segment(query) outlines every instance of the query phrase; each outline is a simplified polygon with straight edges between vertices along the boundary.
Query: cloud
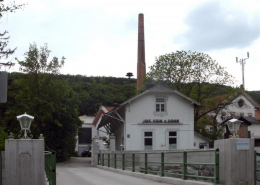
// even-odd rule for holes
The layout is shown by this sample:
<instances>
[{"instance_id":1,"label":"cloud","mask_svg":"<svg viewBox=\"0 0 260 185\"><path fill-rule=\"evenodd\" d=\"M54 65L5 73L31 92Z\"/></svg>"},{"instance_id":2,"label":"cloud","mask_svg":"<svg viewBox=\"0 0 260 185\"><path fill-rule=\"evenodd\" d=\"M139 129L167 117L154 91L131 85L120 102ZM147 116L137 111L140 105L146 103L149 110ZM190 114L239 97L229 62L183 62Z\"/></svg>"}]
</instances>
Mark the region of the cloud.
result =
<instances>
[{"instance_id":1,"label":"cloud","mask_svg":"<svg viewBox=\"0 0 260 185\"><path fill-rule=\"evenodd\" d=\"M206 51L219 49L238 48L244 48L251 45L254 41L258 39L260 35L260 21L259 23L260 14L255 14L253 18L252 18L247 14L237 7L228 8L223 5L220 1L209 1L205 3L198 6L189 13L183 22L188 26L188 30L187 30L179 35L173 40L178 42L182 45L183 49L187 50Z\"/></svg>"}]
</instances>

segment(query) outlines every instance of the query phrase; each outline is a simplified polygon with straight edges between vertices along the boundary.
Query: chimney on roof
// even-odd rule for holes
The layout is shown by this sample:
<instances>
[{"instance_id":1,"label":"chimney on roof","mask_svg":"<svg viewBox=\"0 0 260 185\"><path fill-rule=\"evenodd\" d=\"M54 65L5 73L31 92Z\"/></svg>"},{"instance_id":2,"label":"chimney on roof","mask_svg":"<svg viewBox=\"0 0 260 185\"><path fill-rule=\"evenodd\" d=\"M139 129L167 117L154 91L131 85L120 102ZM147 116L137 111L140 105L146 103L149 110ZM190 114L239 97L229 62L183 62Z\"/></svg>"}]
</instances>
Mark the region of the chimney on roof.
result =
<instances>
[{"instance_id":1,"label":"chimney on roof","mask_svg":"<svg viewBox=\"0 0 260 185\"><path fill-rule=\"evenodd\" d=\"M256 109L255 112L255 119L259 121L260 121L260 110L258 109Z\"/></svg>"},{"instance_id":2,"label":"chimney on roof","mask_svg":"<svg viewBox=\"0 0 260 185\"><path fill-rule=\"evenodd\" d=\"M144 16L141 12L139 15L138 24L138 52L137 73L137 90L139 90L140 89L142 85L142 81L144 76L146 73L145 53L145 47L144 30Z\"/></svg>"}]
</instances>

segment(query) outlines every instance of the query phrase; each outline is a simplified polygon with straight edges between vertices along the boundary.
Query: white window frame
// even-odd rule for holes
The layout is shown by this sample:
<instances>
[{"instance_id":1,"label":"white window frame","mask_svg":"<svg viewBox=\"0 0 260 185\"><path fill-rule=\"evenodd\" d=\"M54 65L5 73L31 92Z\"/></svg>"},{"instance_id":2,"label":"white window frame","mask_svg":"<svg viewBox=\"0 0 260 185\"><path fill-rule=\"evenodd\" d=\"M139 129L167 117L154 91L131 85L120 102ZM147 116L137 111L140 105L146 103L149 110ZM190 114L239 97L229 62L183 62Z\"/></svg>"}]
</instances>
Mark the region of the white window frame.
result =
<instances>
[{"instance_id":1,"label":"white window frame","mask_svg":"<svg viewBox=\"0 0 260 185\"><path fill-rule=\"evenodd\" d=\"M169 151L171 149L178 149L178 131L174 130L171 131L170 129L167 133L167 139L168 147ZM176 148L170 148L170 141L169 143L170 138L176 138ZM176 134L176 136L170 136L170 132L175 132Z\"/></svg>"},{"instance_id":2,"label":"white window frame","mask_svg":"<svg viewBox=\"0 0 260 185\"><path fill-rule=\"evenodd\" d=\"M166 111L165 108L165 98L163 97L156 97L156 110L154 111L159 112L165 112Z\"/></svg>"},{"instance_id":3,"label":"white window frame","mask_svg":"<svg viewBox=\"0 0 260 185\"><path fill-rule=\"evenodd\" d=\"M153 150L154 148L154 136L155 132L152 130L145 130L142 132L143 144L143 149L146 150ZM145 139L148 138L152 138L152 145L151 149L146 149L145 144ZM151 132L152 134L152 136L145 136L146 131L147 132Z\"/></svg>"},{"instance_id":4,"label":"white window frame","mask_svg":"<svg viewBox=\"0 0 260 185\"><path fill-rule=\"evenodd\" d=\"M161 116L159 117L166 116L168 115L167 108L167 103L168 97L166 96L162 96L158 95L158 97L156 94L155 99L154 110L153 114L156 116ZM163 102L157 102L158 99L163 99ZM161 110L157 111L157 106L159 103L160 107L158 108ZM164 109L162 112L162 107L161 105L164 105Z\"/></svg>"}]
</instances>

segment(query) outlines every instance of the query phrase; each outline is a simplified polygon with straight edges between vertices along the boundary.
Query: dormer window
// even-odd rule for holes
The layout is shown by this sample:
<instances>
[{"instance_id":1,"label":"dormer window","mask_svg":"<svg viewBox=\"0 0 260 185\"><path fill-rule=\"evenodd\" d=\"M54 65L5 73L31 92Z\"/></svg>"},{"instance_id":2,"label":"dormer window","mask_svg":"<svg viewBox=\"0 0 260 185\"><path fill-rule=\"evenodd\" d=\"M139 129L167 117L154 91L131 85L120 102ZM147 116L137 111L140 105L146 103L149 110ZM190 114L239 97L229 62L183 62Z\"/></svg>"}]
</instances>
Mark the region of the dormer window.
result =
<instances>
[{"instance_id":1,"label":"dormer window","mask_svg":"<svg viewBox=\"0 0 260 185\"><path fill-rule=\"evenodd\" d=\"M156 97L156 112L165 112L165 98L161 97Z\"/></svg>"}]
</instances>

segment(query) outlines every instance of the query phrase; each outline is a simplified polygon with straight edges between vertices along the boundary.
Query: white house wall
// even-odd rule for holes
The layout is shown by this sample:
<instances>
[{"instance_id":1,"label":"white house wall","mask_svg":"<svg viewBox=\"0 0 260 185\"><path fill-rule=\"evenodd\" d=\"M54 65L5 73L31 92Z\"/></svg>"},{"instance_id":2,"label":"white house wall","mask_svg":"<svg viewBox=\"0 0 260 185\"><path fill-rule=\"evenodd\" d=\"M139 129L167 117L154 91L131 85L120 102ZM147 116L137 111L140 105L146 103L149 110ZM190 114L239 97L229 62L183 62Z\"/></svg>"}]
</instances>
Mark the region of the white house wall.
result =
<instances>
[{"instance_id":1,"label":"white house wall","mask_svg":"<svg viewBox=\"0 0 260 185\"><path fill-rule=\"evenodd\" d=\"M260 138L260 125L256 123L251 123L253 124L248 127L248 131L250 131L252 139L253 138Z\"/></svg>"},{"instance_id":2,"label":"white house wall","mask_svg":"<svg viewBox=\"0 0 260 185\"><path fill-rule=\"evenodd\" d=\"M243 96L241 95L238 97L234 100L233 99L233 104L227 106L226 110L222 110L225 112L227 112L227 116L231 116L230 112L231 113L234 112L235 114L235 116L240 116L240 113L244 113L244 116L249 117L249 114L252 114L252 117L255 117L255 107ZM240 107L238 105L238 101L241 99L245 100L244 101L244 106ZM221 112L217 117L217 121L220 122L224 121L221 118Z\"/></svg>"},{"instance_id":3,"label":"white house wall","mask_svg":"<svg viewBox=\"0 0 260 185\"><path fill-rule=\"evenodd\" d=\"M177 131L177 149L193 149L194 137L194 105L189 101L173 93L152 93L150 92L135 100L126 106L126 150L144 150L144 131L153 131L153 150L160 150L169 149L167 142L167 131ZM163 96L168 98L166 102L167 111L167 115L159 116L154 115L155 107L155 96ZM146 124L142 123L144 119L151 119L149 120L158 119L166 120L173 119L178 119L181 124L175 123L166 123Z\"/></svg>"},{"instance_id":4,"label":"white house wall","mask_svg":"<svg viewBox=\"0 0 260 185\"><path fill-rule=\"evenodd\" d=\"M122 144L124 148L125 144L124 139L125 141L124 132L124 124L122 124L115 132L114 134L116 135L116 150L121 150L120 145Z\"/></svg>"}]
</instances>

